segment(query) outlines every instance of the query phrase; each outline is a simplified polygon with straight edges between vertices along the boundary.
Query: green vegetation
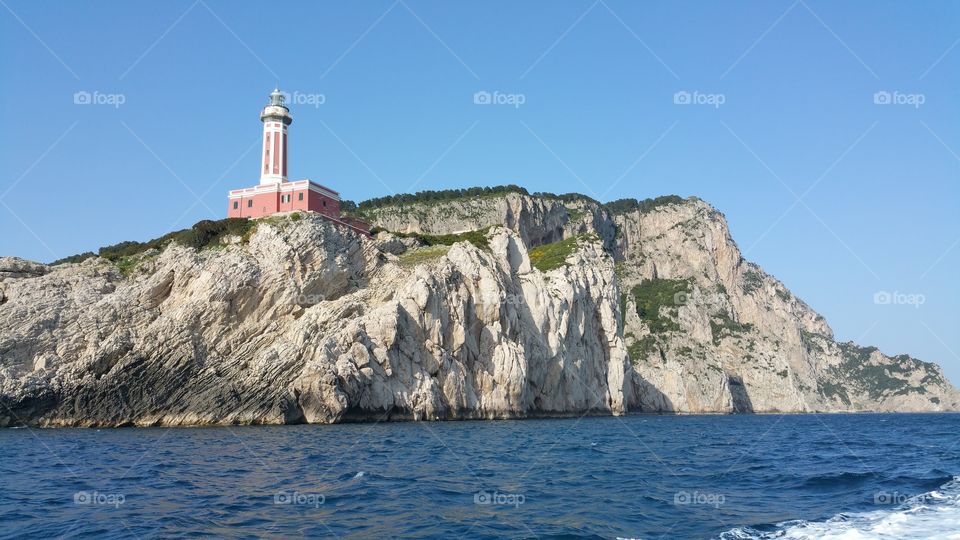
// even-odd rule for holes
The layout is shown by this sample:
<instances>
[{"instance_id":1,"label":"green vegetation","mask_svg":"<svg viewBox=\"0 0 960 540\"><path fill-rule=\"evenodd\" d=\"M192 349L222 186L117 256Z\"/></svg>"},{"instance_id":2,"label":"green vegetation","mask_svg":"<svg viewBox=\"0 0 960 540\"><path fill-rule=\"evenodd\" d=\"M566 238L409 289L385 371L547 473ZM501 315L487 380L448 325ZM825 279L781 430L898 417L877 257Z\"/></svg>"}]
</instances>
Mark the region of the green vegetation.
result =
<instances>
[{"instance_id":1,"label":"green vegetation","mask_svg":"<svg viewBox=\"0 0 960 540\"><path fill-rule=\"evenodd\" d=\"M801 340L807 349L819 353L823 353L824 351L823 347L819 344L818 340L825 337L820 335L820 334L808 332L805 330L801 329Z\"/></svg>"},{"instance_id":2,"label":"green vegetation","mask_svg":"<svg viewBox=\"0 0 960 540\"><path fill-rule=\"evenodd\" d=\"M679 204L683 204L686 200L676 195L667 195L654 198L641 200L626 198L612 201L603 205L611 214L616 215L624 214L636 211L643 213L647 213L663 206Z\"/></svg>"},{"instance_id":3,"label":"green vegetation","mask_svg":"<svg viewBox=\"0 0 960 540\"><path fill-rule=\"evenodd\" d=\"M762 275L757 270L750 268L743 273L742 280L742 289L745 294L751 294L761 288L763 282Z\"/></svg>"},{"instance_id":4,"label":"green vegetation","mask_svg":"<svg viewBox=\"0 0 960 540\"><path fill-rule=\"evenodd\" d=\"M713 317L710 322L712 337L712 341L714 345L719 345L723 337L750 331L753 329L753 325L749 323L741 323L732 319L729 313L724 312Z\"/></svg>"},{"instance_id":5,"label":"green vegetation","mask_svg":"<svg viewBox=\"0 0 960 540\"><path fill-rule=\"evenodd\" d=\"M871 399L878 399L888 394L897 395L913 392L925 393L926 389L921 386L913 387L906 380L891 375L895 373L906 374L913 370L927 367L929 372L928 364L904 355L893 358L894 362L883 366L869 364L871 355L876 351L877 347L860 347L850 342L839 344L843 359L840 365L832 369L836 375L845 379L852 381L867 392Z\"/></svg>"},{"instance_id":6,"label":"green vegetation","mask_svg":"<svg viewBox=\"0 0 960 540\"><path fill-rule=\"evenodd\" d=\"M60 259L54 261L49 264L56 265L68 263L80 263L90 258L93 258L97 256L97 254L92 252L87 252L83 253L70 256Z\"/></svg>"},{"instance_id":7,"label":"green vegetation","mask_svg":"<svg viewBox=\"0 0 960 540\"><path fill-rule=\"evenodd\" d=\"M647 324L653 334L680 330L679 324L673 319L676 315L680 301L690 292L691 280L675 280L654 278L646 280L635 286L630 290L635 302L637 315Z\"/></svg>"},{"instance_id":8,"label":"green vegetation","mask_svg":"<svg viewBox=\"0 0 960 540\"><path fill-rule=\"evenodd\" d=\"M340 206L341 214L346 215L352 215L356 213L358 209L357 203L351 200L341 199Z\"/></svg>"},{"instance_id":9,"label":"green vegetation","mask_svg":"<svg viewBox=\"0 0 960 540\"><path fill-rule=\"evenodd\" d=\"M649 334L640 339L635 339L628 347L628 353L634 364L638 364L643 359L647 358L650 354L658 349L657 339L654 335Z\"/></svg>"},{"instance_id":10,"label":"green vegetation","mask_svg":"<svg viewBox=\"0 0 960 540\"><path fill-rule=\"evenodd\" d=\"M528 255L533 266L542 272L546 272L566 265L566 260L577 248L582 242L596 241L598 238L593 234L585 234L572 237L559 241L535 247L529 250Z\"/></svg>"},{"instance_id":11,"label":"green vegetation","mask_svg":"<svg viewBox=\"0 0 960 540\"><path fill-rule=\"evenodd\" d=\"M472 197L503 195L510 193L517 193L525 195L530 195L526 189L516 185L505 185L492 187L476 187L464 189L455 189L435 191L431 190L423 191L412 194L400 194L370 199L357 204L350 201L341 201L341 211L349 212L370 210L389 206L414 204L419 203L430 203ZM344 202L349 203L344 206Z\"/></svg>"},{"instance_id":12,"label":"green vegetation","mask_svg":"<svg viewBox=\"0 0 960 540\"><path fill-rule=\"evenodd\" d=\"M820 394L828 398L838 397L845 405L849 406L851 402L845 388L837 383L831 382L818 382L818 390Z\"/></svg>"},{"instance_id":13,"label":"green vegetation","mask_svg":"<svg viewBox=\"0 0 960 540\"><path fill-rule=\"evenodd\" d=\"M480 230L454 234L434 235L418 233L394 233L396 236L408 238L415 238L427 246L451 246L458 242L467 241L479 248L489 250L489 242L487 235L490 228L488 227ZM372 234L386 230L375 226L371 231Z\"/></svg>"},{"instance_id":14,"label":"green vegetation","mask_svg":"<svg viewBox=\"0 0 960 540\"><path fill-rule=\"evenodd\" d=\"M615 275L617 279L622 281L629 273L629 268L625 261L615 262L615 268L614 266Z\"/></svg>"},{"instance_id":15,"label":"green vegetation","mask_svg":"<svg viewBox=\"0 0 960 540\"><path fill-rule=\"evenodd\" d=\"M785 302L790 302L793 298L791 293L785 290L777 288L775 293L778 298Z\"/></svg>"},{"instance_id":16,"label":"green vegetation","mask_svg":"<svg viewBox=\"0 0 960 540\"><path fill-rule=\"evenodd\" d=\"M129 277L136 268L139 262L138 258L132 257L124 257L115 263L122 276Z\"/></svg>"},{"instance_id":17,"label":"green vegetation","mask_svg":"<svg viewBox=\"0 0 960 540\"><path fill-rule=\"evenodd\" d=\"M235 235L248 240L255 225L254 221L241 218L228 218L219 221L204 220L197 223L190 228L169 233L161 237L146 242L126 241L100 248L98 252L99 256L117 264L123 273L124 268L132 269L132 263L129 259L152 249L162 250L173 241L181 245L198 249L219 245L222 239L228 236ZM78 262L94 256L92 253L85 253L58 260L51 264L58 264L70 262Z\"/></svg>"},{"instance_id":18,"label":"green vegetation","mask_svg":"<svg viewBox=\"0 0 960 540\"><path fill-rule=\"evenodd\" d=\"M588 196L578 193L573 193L555 194L548 192L534 192L532 195L536 197L558 200L565 203L579 202L584 201L593 203L600 206L600 202Z\"/></svg>"},{"instance_id":19,"label":"green vegetation","mask_svg":"<svg viewBox=\"0 0 960 540\"><path fill-rule=\"evenodd\" d=\"M435 246L413 249L409 250L398 257L398 263L402 266L407 267L411 267L438 259L447 254L450 248L450 245L435 245Z\"/></svg>"}]
</instances>

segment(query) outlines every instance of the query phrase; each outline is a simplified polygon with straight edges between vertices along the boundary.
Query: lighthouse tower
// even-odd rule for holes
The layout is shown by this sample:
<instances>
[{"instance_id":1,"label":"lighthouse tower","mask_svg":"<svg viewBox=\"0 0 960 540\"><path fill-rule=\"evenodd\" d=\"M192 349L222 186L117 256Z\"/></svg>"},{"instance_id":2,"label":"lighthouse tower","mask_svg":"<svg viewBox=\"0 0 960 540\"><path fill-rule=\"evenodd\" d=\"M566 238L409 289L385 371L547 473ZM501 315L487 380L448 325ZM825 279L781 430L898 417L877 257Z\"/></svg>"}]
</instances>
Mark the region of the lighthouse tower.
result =
<instances>
[{"instance_id":1,"label":"lighthouse tower","mask_svg":"<svg viewBox=\"0 0 960 540\"><path fill-rule=\"evenodd\" d=\"M285 98L278 88L270 94L270 102L261 110L260 119L263 124L263 147L260 185L266 185L287 182L287 166L287 130L292 121L292 116L284 102Z\"/></svg>"},{"instance_id":2,"label":"lighthouse tower","mask_svg":"<svg viewBox=\"0 0 960 540\"><path fill-rule=\"evenodd\" d=\"M307 212L318 215L339 225L369 236L370 225L361 219L340 215L340 193L307 179L288 181L287 128L293 122L283 94L277 88L269 95L269 103L261 110L260 119L263 124L263 149L260 167L260 180L257 186L231 190L228 194L228 218L255 218L281 213Z\"/></svg>"}]
</instances>

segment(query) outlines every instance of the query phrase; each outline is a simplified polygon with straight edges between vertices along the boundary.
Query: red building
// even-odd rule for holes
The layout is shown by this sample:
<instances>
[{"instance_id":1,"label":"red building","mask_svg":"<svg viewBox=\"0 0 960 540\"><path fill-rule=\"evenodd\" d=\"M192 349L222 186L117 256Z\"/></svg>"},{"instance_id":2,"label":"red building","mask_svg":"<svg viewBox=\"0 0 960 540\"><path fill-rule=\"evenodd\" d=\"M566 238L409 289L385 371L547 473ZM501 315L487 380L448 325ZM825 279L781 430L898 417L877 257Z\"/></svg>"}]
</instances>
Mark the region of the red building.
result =
<instances>
[{"instance_id":1,"label":"red building","mask_svg":"<svg viewBox=\"0 0 960 540\"><path fill-rule=\"evenodd\" d=\"M293 122L288 108L284 103L284 95L276 88L270 95L270 101L260 114L260 118L263 123L263 143L261 175L259 185L230 191L228 197L228 218L257 218L277 213L292 212L315 212L333 221L369 235L369 224L358 219L341 217L339 193L307 179L291 181L287 177L288 126Z\"/></svg>"}]
</instances>

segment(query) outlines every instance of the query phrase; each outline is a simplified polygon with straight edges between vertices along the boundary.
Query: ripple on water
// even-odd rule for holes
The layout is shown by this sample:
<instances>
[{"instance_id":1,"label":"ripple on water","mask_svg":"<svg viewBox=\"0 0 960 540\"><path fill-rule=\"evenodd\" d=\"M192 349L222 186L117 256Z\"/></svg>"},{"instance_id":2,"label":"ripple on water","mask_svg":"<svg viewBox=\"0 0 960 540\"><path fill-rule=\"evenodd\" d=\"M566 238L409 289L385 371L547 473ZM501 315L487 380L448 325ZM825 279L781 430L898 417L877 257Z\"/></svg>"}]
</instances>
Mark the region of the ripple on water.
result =
<instances>
[{"instance_id":1,"label":"ripple on water","mask_svg":"<svg viewBox=\"0 0 960 540\"><path fill-rule=\"evenodd\" d=\"M0 490L0 537L75 535L80 537L299 536L415 537L700 538L825 538L845 534L851 537L960 533L951 479L960 466L960 448L955 447L960 415L926 415L681 417L655 416L429 424L370 424L242 428L85 430L0 430L0 463L5 489ZM126 495L126 502L116 507L76 504L73 497L79 491ZM909 506L877 505L878 492ZM300 495L294 503L276 501L279 493ZM929 493L923 502L907 503L909 496ZM500 498L476 502L483 492ZM695 502L684 504L681 492Z\"/></svg>"}]
</instances>

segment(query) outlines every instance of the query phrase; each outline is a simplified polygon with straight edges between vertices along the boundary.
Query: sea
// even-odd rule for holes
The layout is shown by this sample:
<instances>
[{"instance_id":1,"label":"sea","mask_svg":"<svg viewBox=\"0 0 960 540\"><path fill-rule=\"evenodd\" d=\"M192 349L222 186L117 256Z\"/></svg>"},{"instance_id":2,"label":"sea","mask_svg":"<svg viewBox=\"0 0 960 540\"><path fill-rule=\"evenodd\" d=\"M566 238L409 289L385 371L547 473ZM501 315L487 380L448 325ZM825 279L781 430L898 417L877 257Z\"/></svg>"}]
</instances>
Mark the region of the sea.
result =
<instances>
[{"instance_id":1,"label":"sea","mask_svg":"<svg viewBox=\"0 0 960 540\"><path fill-rule=\"evenodd\" d=\"M337 538L802 539L960 539L960 414L853 414L843 415L630 416L524 420L195 428L53 429L0 429L0 538Z\"/></svg>"}]
</instances>

